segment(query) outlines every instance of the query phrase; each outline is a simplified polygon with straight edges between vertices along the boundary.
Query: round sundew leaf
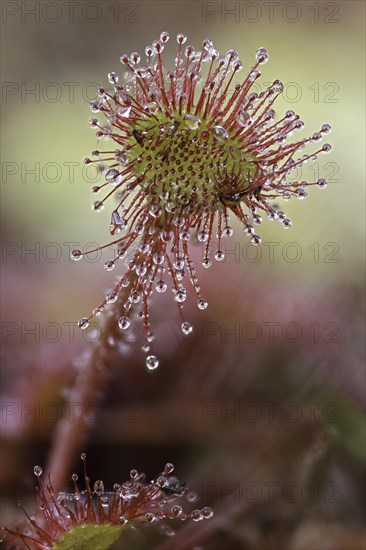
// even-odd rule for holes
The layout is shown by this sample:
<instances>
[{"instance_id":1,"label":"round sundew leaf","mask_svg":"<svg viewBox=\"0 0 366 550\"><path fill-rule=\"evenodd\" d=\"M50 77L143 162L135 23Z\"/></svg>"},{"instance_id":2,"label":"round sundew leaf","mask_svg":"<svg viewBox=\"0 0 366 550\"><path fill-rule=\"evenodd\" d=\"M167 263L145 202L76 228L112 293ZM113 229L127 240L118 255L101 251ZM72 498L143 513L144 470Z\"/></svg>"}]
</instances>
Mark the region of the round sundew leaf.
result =
<instances>
[{"instance_id":1,"label":"round sundew leaf","mask_svg":"<svg viewBox=\"0 0 366 550\"><path fill-rule=\"evenodd\" d=\"M54 548L54 550L106 550L111 547L112 544L118 540L123 530L124 526L108 525L87 524L83 526L78 526L67 532Z\"/></svg>"}]
</instances>

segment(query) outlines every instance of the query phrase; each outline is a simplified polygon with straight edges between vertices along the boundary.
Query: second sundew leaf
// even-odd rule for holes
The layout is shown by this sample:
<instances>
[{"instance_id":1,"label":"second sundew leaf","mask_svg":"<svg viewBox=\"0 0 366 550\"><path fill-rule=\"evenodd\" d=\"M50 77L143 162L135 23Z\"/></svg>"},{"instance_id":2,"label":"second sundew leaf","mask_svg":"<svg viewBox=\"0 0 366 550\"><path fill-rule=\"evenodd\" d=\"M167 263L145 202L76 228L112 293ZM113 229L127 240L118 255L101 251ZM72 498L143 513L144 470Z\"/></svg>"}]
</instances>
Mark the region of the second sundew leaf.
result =
<instances>
[{"instance_id":1,"label":"second sundew leaf","mask_svg":"<svg viewBox=\"0 0 366 550\"><path fill-rule=\"evenodd\" d=\"M90 524L86 524L82 526L77 526L65 534L63 538L54 546L54 550L106 550L112 546L120 537L125 526L106 525Z\"/></svg>"}]
</instances>

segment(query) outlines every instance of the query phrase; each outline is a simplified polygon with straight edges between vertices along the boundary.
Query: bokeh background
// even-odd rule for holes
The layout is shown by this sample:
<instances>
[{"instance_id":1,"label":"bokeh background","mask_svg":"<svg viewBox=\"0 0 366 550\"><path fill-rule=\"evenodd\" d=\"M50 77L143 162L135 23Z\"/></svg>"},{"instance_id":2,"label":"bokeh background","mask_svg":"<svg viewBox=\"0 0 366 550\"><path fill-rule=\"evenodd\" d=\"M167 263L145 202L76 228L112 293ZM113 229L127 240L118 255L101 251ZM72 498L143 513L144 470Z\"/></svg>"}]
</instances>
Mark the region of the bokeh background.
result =
<instances>
[{"instance_id":1,"label":"bokeh background","mask_svg":"<svg viewBox=\"0 0 366 550\"><path fill-rule=\"evenodd\" d=\"M75 378L74 362L83 349L93 345L93 332L80 333L75 322L99 303L116 276L104 270L102 257L71 264L68 253L77 245L108 242L108 212L93 213L91 187L99 176L92 168L85 169L81 159L97 146L95 135L87 123L96 86L105 84L111 69L121 74L120 54L143 50L166 29L171 36L166 59L173 60L175 35L183 31L194 48L210 37L221 54L235 48L247 69L252 65L257 48L265 45L271 57L258 84L280 78L285 84L284 97L278 101L276 112L293 109L305 120L304 133L312 134L325 122L332 124L332 152L309 164L297 178L327 177L330 182L326 190L313 189L306 201L291 201L284 205L294 224L290 231L267 221L260 226L263 243L258 252L249 245L239 226L227 246L227 260L199 274L209 309L198 312L193 302L186 307L196 330L189 339L180 335L178 317L170 297L154 298L153 315L157 333L156 350L162 365L153 376L145 371L139 343L127 343L113 369L101 403L85 413L90 435L79 447L88 452L90 477L103 479L107 487L126 478L132 466L155 476L169 459L177 465L177 473L197 492L200 505L213 505L215 520L182 528L174 539L166 542L150 530L132 533L115 548L170 548L327 550L365 548L363 521L365 506L364 233L364 2L209 2L182 1L82 2L2 2L2 333L1 524L15 525L19 496L32 509L33 464L46 464L58 418L66 409L68 390ZM202 253L197 245L194 255L198 263Z\"/></svg>"}]
</instances>

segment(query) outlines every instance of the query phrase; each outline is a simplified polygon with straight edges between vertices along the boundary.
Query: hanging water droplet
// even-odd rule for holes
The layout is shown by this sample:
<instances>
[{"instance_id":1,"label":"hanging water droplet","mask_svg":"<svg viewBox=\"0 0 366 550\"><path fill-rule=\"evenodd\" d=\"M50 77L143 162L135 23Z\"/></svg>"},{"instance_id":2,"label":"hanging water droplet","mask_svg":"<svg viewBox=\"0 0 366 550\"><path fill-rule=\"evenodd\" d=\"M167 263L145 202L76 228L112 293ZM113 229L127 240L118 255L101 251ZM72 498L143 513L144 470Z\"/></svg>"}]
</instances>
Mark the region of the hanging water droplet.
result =
<instances>
[{"instance_id":1,"label":"hanging water droplet","mask_svg":"<svg viewBox=\"0 0 366 550\"><path fill-rule=\"evenodd\" d=\"M107 293L106 298L107 303L114 303L117 299L117 292L113 291L111 291Z\"/></svg>"},{"instance_id":2,"label":"hanging water droplet","mask_svg":"<svg viewBox=\"0 0 366 550\"><path fill-rule=\"evenodd\" d=\"M105 177L106 181L114 185L120 183L121 179L122 179L118 170L114 169L110 169L106 172Z\"/></svg>"},{"instance_id":3,"label":"hanging water droplet","mask_svg":"<svg viewBox=\"0 0 366 550\"><path fill-rule=\"evenodd\" d=\"M286 229L290 228L292 224L291 220L287 218L284 218L281 223L282 223L283 227Z\"/></svg>"},{"instance_id":4,"label":"hanging water droplet","mask_svg":"<svg viewBox=\"0 0 366 550\"><path fill-rule=\"evenodd\" d=\"M260 244L261 240L261 237L259 235L255 234L253 234L251 238L251 240L252 244L256 246Z\"/></svg>"},{"instance_id":5,"label":"hanging water droplet","mask_svg":"<svg viewBox=\"0 0 366 550\"><path fill-rule=\"evenodd\" d=\"M327 143L323 145L322 150L323 152L327 153L331 151L332 147L329 143Z\"/></svg>"},{"instance_id":6,"label":"hanging water droplet","mask_svg":"<svg viewBox=\"0 0 366 550\"><path fill-rule=\"evenodd\" d=\"M93 205L94 210L97 211L101 211L104 207L104 205L102 201L95 201Z\"/></svg>"},{"instance_id":7,"label":"hanging water droplet","mask_svg":"<svg viewBox=\"0 0 366 550\"><path fill-rule=\"evenodd\" d=\"M223 228L222 232L222 236L228 238L232 236L234 232L232 227L228 226L227 226Z\"/></svg>"},{"instance_id":8,"label":"hanging water droplet","mask_svg":"<svg viewBox=\"0 0 366 550\"><path fill-rule=\"evenodd\" d=\"M207 301L203 299L199 299L197 304L199 309L203 310L207 308L208 307L208 303Z\"/></svg>"},{"instance_id":9,"label":"hanging water droplet","mask_svg":"<svg viewBox=\"0 0 366 550\"><path fill-rule=\"evenodd\" d=\"M237 61L232 62L232 70L235 72L240 72L243 68L243 63L239 60L235 60Z\"/></svg>"},{"instance_id":10,"label":"hanging water droplet","mask_svg":"<svg viewBox=\"0 0 366 550\"><path fill-rule=\"evenodd\" d=\"M115 156L115 160L121 165L123 166L127 166L129 159L127 154L123 152L116 152Z\"/></svg>"},{"instance_id":11,"label":"hanging water droplet","mask_svg":"<svg viewBox=\"0 0 366 550\"><path fill-rule=\"evenodd\" d=\"M213 516L213 512L212 508L208 507L204 507L202 510L202 512L203 516L207 519L212 517Z\"/></svg>"},{"instance_id":12,"label":"hanging water droplet","mask_svg":"<svg viewBox=\"0 0 366 550\"><path fill-rule=\"evenodd\" d=\"M203 518L203 516L200 510L196 509L198 510L193 510L190 515L191 519L196 522L201 521Z\"/></svg>"},{"instance_id":13,"label":"hanging water droplet","mask_svg":"<svg viewBox=\"0 0 366 550\"><path fill-rule=\"evenodd\" d=\"M78 323L78 327L84 330L85 329L87 329L89 325L89 321L88 318L84 317L85 318L81 318Z\"/></svg>"},{"instance_id":14,"label":"hanging water droplet","mask_svg":"<svg viewBox=\"0 0 366 550\"><path fill-rule=\"evenodd\" d=\"M34 467L33 471L36 476L39 477L41 476L43 471L41 467L39 466L34 466Z\"/></svg>"},{"instance_id":15,"label":"hanging water droplet","mask_svg":"<svg viewBox=\"0 0 366 550\"><path fill-rule=\"evenodd\" d=\"M118 321L118 325L121 330L125 330L128 329L131 323L128 317L124 316L121 316Z\"/></svg>"},{"instance_id":16,"label":"hanging water droplet","mask_svg":"<svg viewBox=\"0 0 366 550\"><path fill-rule=\"evenodd\" d=\"M183 268L185 264L184 259L180 258L176 258L173 263L174 268L178 270L184 269Z\"/></svg>"},{"instance_id":17,"label":"hanging water droplet","mask_svg":"<svg viewBox=\"0 0 366 550\"><path fill-rule=\"evenodd\" d=\"M193 329L193 327L191 323L187 322L183 322L181 325L181 329L183 333L183 334L188 335L192 333Z\"/></svg>"},{"instance_id":18,"label":"hanging water droplet","mask_svg":"<svg viewBox=\"0 0 366 550\"><path fill-rule=\"evenodd\" d=\"M225 253L221 250L217 250L215 253L215 259L218 261L223 261L225 258Z\"/></svg>"},{"instance_id":19,"label":"hanging water droplet","mask_svg":"<svg viewBox=\"0 0 366 550\"><path fill-rule=\"evenodd\" d=\"M305 199L307 196L308 195L307 191L303 188L299 188L295 190L295 193L298 199Z\"/></svg>"},{"instance_id":20,"label":"hanging water droplet","mask_svg":"<svg viewBox=\"0 0 366 550\"><path fill-rule=\"evenodd\" d=\"M180 303L183 303L186 299L186 291L185 289L181 289L177 291L175 295L175 300Z\"/></svg>"},{"instance_id":21,"label":"hanging water droplet","mask_svg":"<svg viewBox=\"0 0 366 550\"><path fill-rule=\"evenodd\" d=\"M81 250L77 249L73 249L70 255L70 256L73 261L78 261L82 259L83 258L83 254L82 254Z\"/></svg>"},{"instance_id":22,"label":"hanging water droplet","mask_svg":"<svg viewBox=\"0 0 366 550\"><path fill-rule=\"evenodd\" d=\"M317 187L320 189L325 189L327 187L327 183L326 179L322 178L318 179L317 183Z\"/></svg>"},{"instance_id":23,"label":"hanging water droplet","mask_svg":"<svg viewBox=\"0 0 366 550\"><path fill-rule=\"evenodd\" d=\"M189 129L193 130L198 129L201 123L201 122L200 118L195 115L190 114L186 114L183 119L185 124Z\"/></svg>"},{"instance_id":24,"label":"hanging water droplet","mask_svg":"<svg viewBox=\"0 0 366 550\"><path fill-rule=\"evenodd\" d=\"M229 136L228 135L227 131L221 126L214 126L213 129L214 137L219 141L223 141L227 140Z\"/></svg>"},{"instance_id":25,"label":"hanging water droplet","mask_svg":"<svg viewBox=\"0 0 366 550\"><path fill-rule=\"evenodd\" d=\"M174 464L170 463L166 463L164 470L164 474L167 475L171 474L174 470Z\"/></svg>"},{"instance_id":26,"label":"hanging water droplet","mask_svg":"<svg viewBox=\"0 0 366 550\"><path fill-rule=\"evenodd\" d=\"M109 260L104 263L104 268L108 271L112 271L115 267L115 262L114 264L113 260Z\"/></svg>"},{"instance_id":27,"label":"hanging water droplet","mask_svg":"<svg viewBox=\"0 0 366 550\"><path fill-rule=\"evenodd\" d=\"M164 263L164 256L163 254L155 253L153 256L153 261L156 265L160 265Z\"/></svg>"},{"instance_id":28,"label":"hanging water droplet","mask_svg":"<svg viewBox=\"0 0 366 550\"><path fill-rule=\"evenodd\" d=\"M202 265L204 268L208 268L211 267L212 263L211 259L207 257L204 257L202 261Z\"/></svg>"},{"instance_id":29,"label":"hanging water droplet","mask_svg":"<svg viewBox=\"0 0 366 550\"><path fill-rule=\"evenodd\" d=\"M155 283L155 287L157 292L161 293L165 292L167 288L167 284L162 280L160 280Z\"/></svg>"},{"instance_id":30,"label":"hanging water droplet","mask_svg":"<svg viewBox=\"0 0 366 550\"><path fill-rule=\"evenodd\" d=\"M198 232L197 237L199 242L205 242L207 241L209 236L208 232L202 230Z\"/></svg>"},{"instance_id":31,"label":"hanging water droplet","mask_svg":"<svg viewBox=\"0 0 366 550\"><path fill-rule=\"evenodd\" d=\"M136 291L132 291L129 297L129 300L130 302L135 304L139 302L141 298L140 294Z\"/></svg>"},{"instance_id":32,"label":"hanging water droplet","mask_svg":"<svg viewBox=\"0 0 366 550\"><path fill-rule=\"evenodd\" d=\"M146 358L146 365L147 369L151 371L156 369L159 365L159 362L156 356L152 355L151 355Z\"/></svg>"}]
</instances>

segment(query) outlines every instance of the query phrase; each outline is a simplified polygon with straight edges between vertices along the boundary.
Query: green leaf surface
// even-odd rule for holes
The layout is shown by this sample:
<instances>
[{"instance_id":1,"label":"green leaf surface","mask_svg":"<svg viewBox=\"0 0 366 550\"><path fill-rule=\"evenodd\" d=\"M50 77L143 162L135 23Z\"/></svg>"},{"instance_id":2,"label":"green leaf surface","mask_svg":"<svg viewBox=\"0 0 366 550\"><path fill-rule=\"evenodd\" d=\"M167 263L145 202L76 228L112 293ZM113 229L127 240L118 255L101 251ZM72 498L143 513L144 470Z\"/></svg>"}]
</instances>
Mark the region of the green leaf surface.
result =
<instances>
[{"instance_id":1,"label":"green leaf surface","mask_svg":"<svg viewBox=\"0 0 366 550\"><path fill-rule=\"evenodd\" d=\"M84 526L77 526L67 533L64 536L57 544L53 550L107 550L120 536L124 527L125 526L106 525L88 524Z\"/></svg>"}]
</instances>

